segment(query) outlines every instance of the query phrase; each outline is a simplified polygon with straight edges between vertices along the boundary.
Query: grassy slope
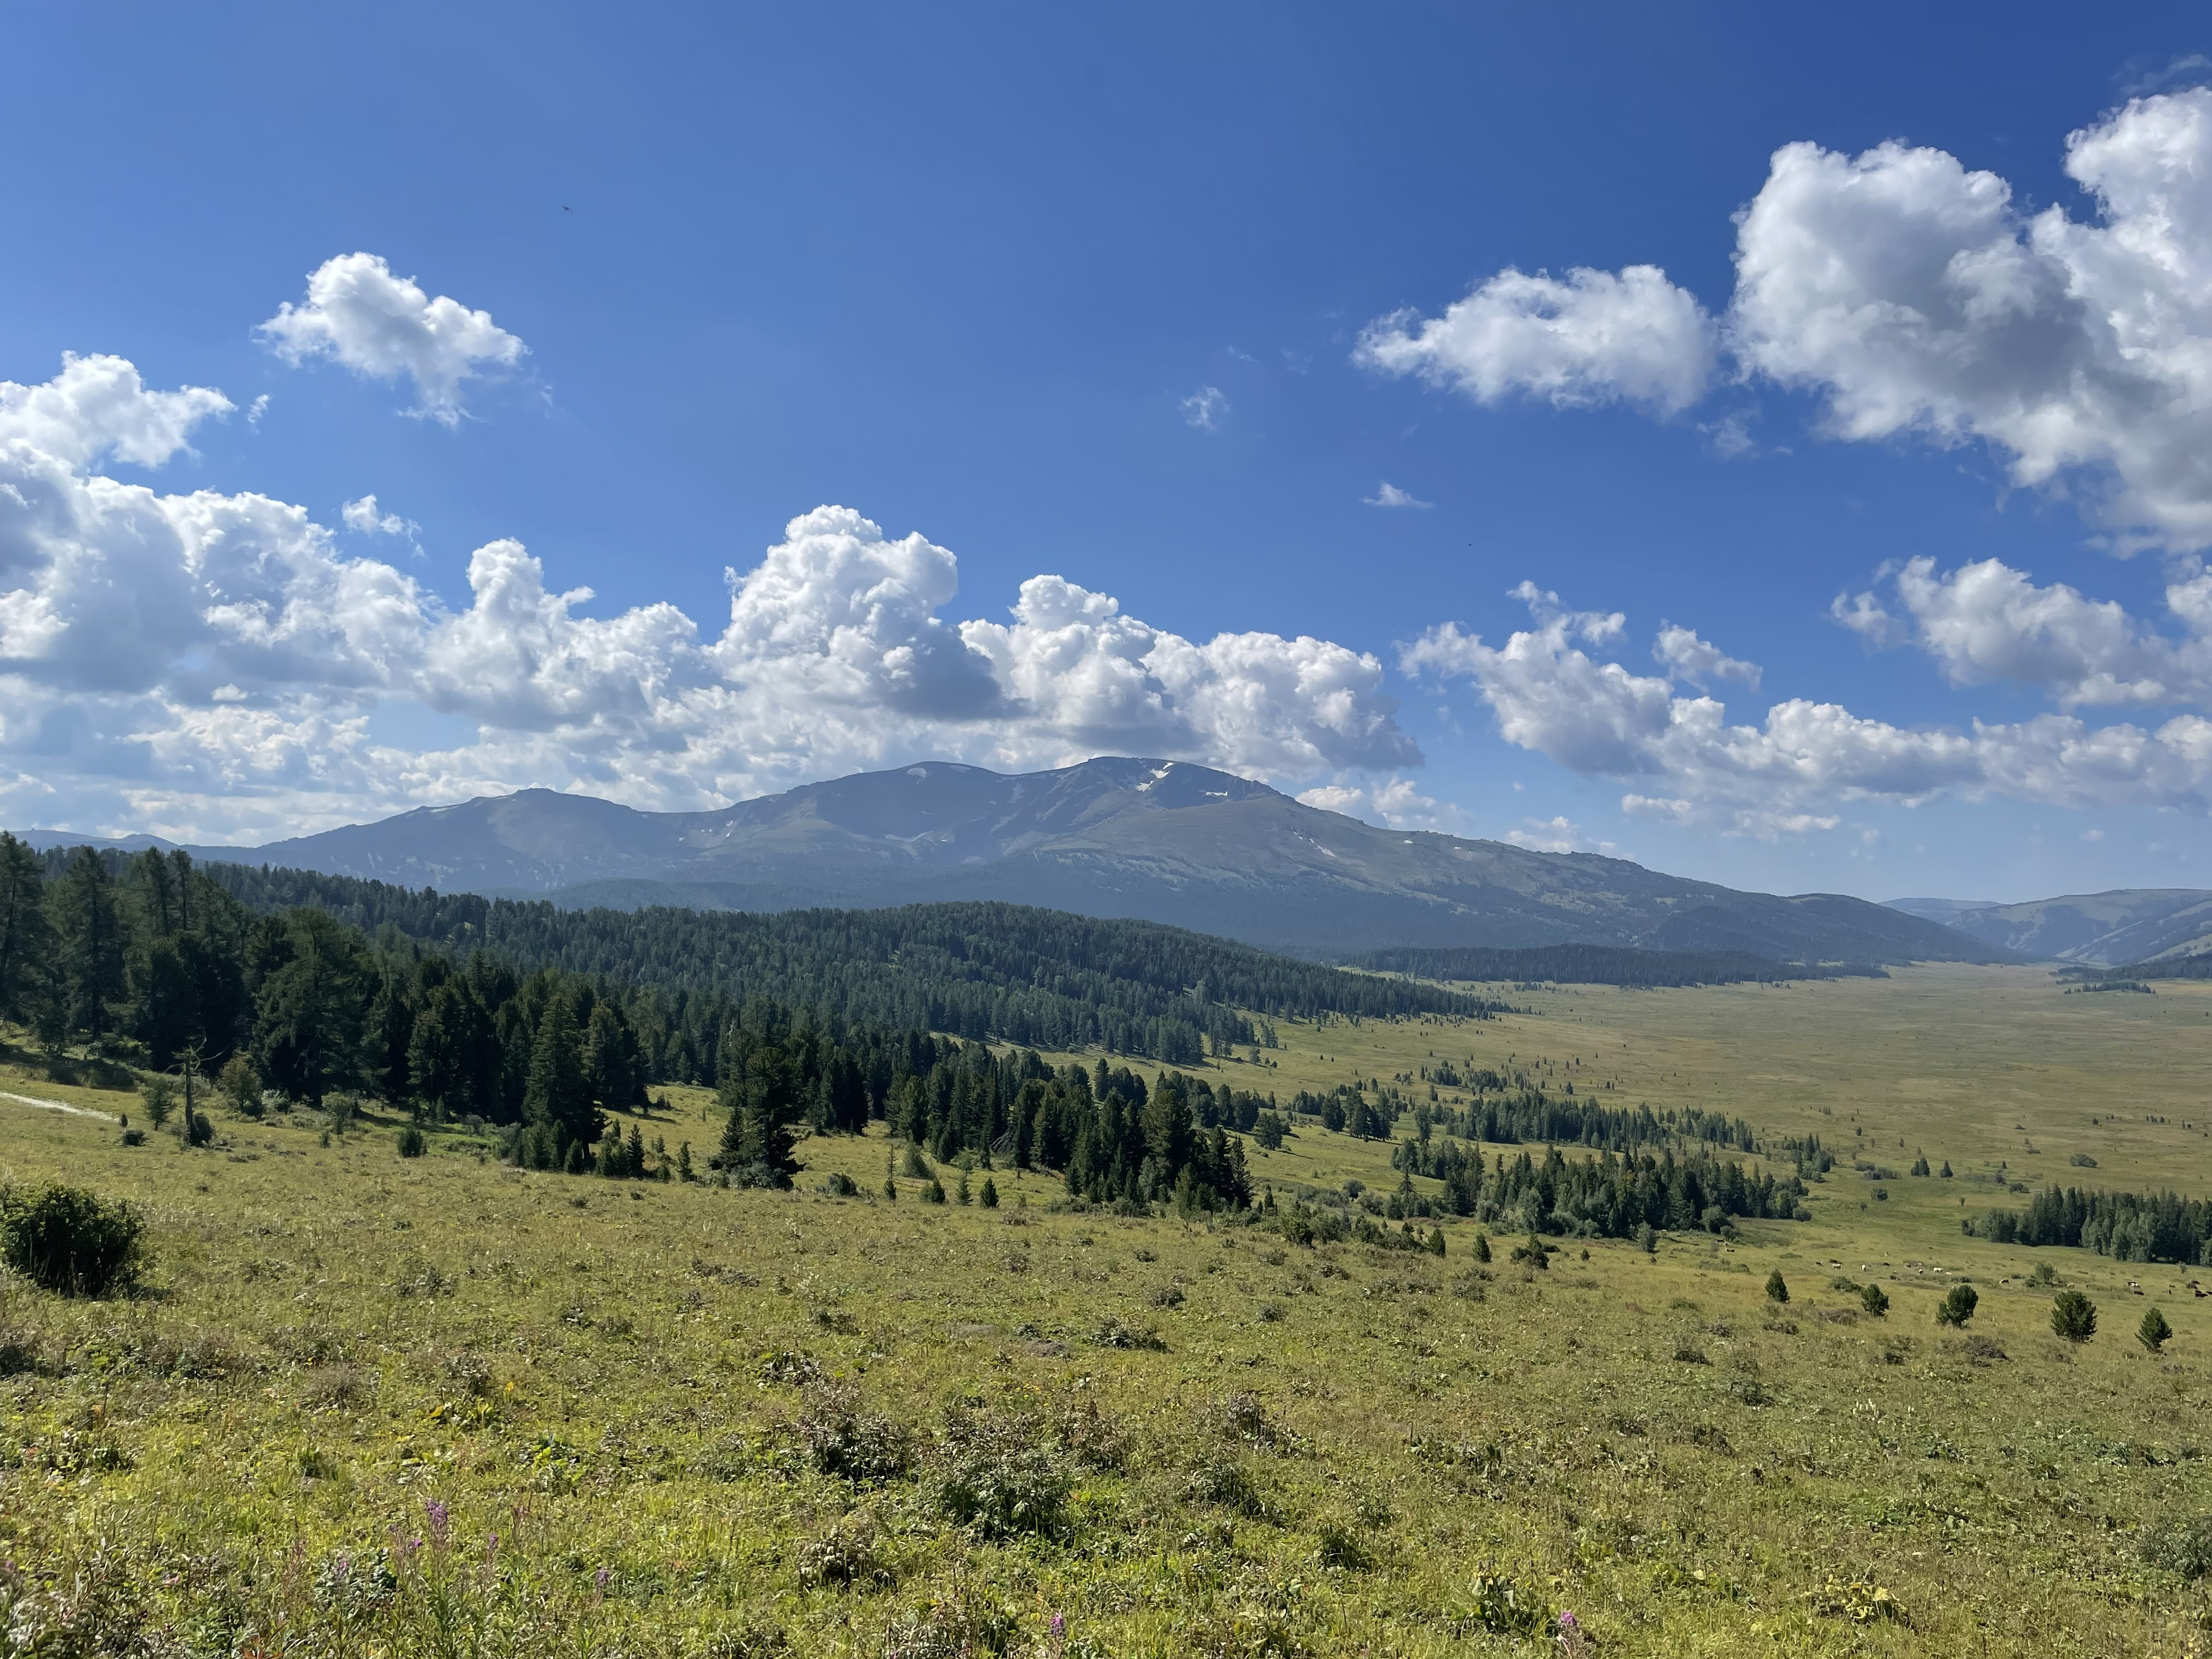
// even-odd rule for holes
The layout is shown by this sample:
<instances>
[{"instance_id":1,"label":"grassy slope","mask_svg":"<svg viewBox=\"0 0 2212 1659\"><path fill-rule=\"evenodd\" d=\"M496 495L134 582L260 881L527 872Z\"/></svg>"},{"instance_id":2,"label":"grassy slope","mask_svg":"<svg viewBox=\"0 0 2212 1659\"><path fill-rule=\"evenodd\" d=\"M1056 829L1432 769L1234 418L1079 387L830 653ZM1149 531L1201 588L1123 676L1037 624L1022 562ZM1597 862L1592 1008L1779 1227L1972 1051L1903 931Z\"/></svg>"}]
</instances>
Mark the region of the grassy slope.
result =
<instances>
[{"instance_id":1,"label":"grassy slope","mask_svg":"<svg viewBox=\"0 0 2212 1659\"><path fill-rule=\"evenodd\" d=\"M1000 1607L1030 1644L1064 1611L1075 1652L1464 1654L1557 1650L1483 1628L1480 1571L1583 1618L1608 1654L2184 1652L2173 1619L2205 1598L2134 1559L2135 1528L2149 1516L2212 1505L2199 1470L2211 1321L2177 1272L1964 1240L1956 1218L1995 1196L1986 1182L1897 1180L1883 1203L1843 1169L1814 1190L1813 1223L1756 1224L1741 1246L1673 1237L1653 1260L1608 1242L1529 1275L1504 1260L1471 1279L1472 1226L1451 1225L1449 1257L1290 1249L1259 1232L1043 1212L1056 1182L1000 1170L1000 1211L865 1201L575 1180L504 1170L455 1135L405 1163L376 1127L325 1149L311 1125L222 1121L228 1150L123 1149L103 1125L0 1103L0 1165L14 1179L60 1173L147 1205L161 1249L149 1297L75 1305L11 1290L0 1318L42 1351L42 1370L8 1377L1 1547L26 1564L77 1558L104 1535L156 1617L199 1622L212 1652L224 1608L329 1636L348 1596L313 1587L335 1558L424 1534L427 1499L451 1504L456 1547L343 1641L357 1652L756 1653L771 1621L800 1653L869 1653L931 1600ZM2212 1186L2202 1131L2139 1121L2200 1094L2212 986L2063 999L2036 972L1944 969L1879 981L1696 991L1518 993L1539 1013L1478 1024L1286 1027L1276 1068L1224 1067L1231 1082L1288 1090L1416 1068L1428 1055L1539 1058L1604 1099L1724 1106L1767 1131L1813 1127L1848 1154L1854 1117L1899 1170L1899 1136L1968 1172L1995 1163L2111 1185ZM1081 1472L1066 1542L981 1544L940 1518L926 1474L860 1492L808 1471L792 1452L799 1392L761 1376L768 1351L802 1352L927 1437L962 1398L1052 1419L1088 1401L1128 1433L1122 1468ZM893 1583L862 1593L799 1585L795 1551L870 1512ZM1264 1180L1394 1182L1382 1149L1310 1129L1255 1165ZM2105 1329L2077 1354L2048 1334L2048 1296L2021 1280L2042 1259L2100 1301ZM1963 1272L1984 1294L1975 1326L2009 1357L1978 1360L1931 1323L1941 1290ZM879 1188L888 1149L875 1139L809 1143L810 1182L833 1168ZM1819 1612L1831 1578L1891 1589L1912 1627ZM1273 1449L1222 1431L1209 1403L1249 1390L1292 1440ZM1192 1480L1234 1462L1249 1473L1260 1514L1194 1497ZM646 1135L712 1144L705 1097L684 1091ZM1877 1323L1827 1282L1839 1272L1887 1284L1897 1305ZM1166 1352L1101 1348L1090 1340L1106 1318L1160 1329ZM1316 1552L1328 1528L1370 1540L1371 1565L1324 1565ZM114 1109L130 1097L22 1077L0 1087ZM2179 1333L2159 1361L2129 1336L2148 1300ZM432 1643L438 1606L492 1632L477 1649ZM1778 1264L1796 1297L1775 1319L1759 1286ZM519 1589L476 1571L490 1531Z\"/></svg>"}]
</instances>

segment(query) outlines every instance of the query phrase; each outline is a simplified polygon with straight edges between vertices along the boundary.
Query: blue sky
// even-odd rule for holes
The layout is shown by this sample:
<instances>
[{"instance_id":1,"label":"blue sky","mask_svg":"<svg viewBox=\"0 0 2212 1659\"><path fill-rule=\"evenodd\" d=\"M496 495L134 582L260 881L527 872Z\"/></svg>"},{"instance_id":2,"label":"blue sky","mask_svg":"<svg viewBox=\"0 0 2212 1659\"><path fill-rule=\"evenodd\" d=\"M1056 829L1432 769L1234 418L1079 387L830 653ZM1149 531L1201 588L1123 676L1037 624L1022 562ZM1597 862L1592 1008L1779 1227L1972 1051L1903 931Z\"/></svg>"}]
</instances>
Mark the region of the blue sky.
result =
<instances>
[{"instance_id":1,"label":"blue sky","mask_svg":"<svg viewBox=\"0 0 2212 1659\"><path fill-rule=\"evenodd\" d=\"M0 449L21 470L0 513L0 819L246 841L527 783L686 807L932 754L1014 767L1113 751L1209 759L1376 818L1619 854L1743 886L2011 898L2118 884L2212 884L2211 605L2197 606L2212 490L2190 459L2212 449L2212 191L2186 181L2212 149L2200 9L1865 9L1839 20L1771 8L496 8L109 9L33 3L6 15L0 328Z\"/></svg>"}]
</instances>

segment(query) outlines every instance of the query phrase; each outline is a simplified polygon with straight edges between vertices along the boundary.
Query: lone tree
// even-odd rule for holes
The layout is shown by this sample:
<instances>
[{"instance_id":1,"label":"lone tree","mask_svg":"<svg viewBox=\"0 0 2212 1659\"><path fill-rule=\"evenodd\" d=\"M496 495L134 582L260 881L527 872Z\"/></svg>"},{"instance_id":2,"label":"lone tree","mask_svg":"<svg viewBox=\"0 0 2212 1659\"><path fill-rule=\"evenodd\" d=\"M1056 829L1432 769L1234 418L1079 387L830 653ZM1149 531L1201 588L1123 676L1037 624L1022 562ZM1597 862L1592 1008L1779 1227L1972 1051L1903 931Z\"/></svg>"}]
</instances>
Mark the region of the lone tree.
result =
<instances>
[{"instance_id":1,"label":"lone tree","mask_svg":"<svg viewBox=\"0 0 2212 1659\"><path fill-rule=\"evenodd\" d=\"M1769 1300L1777 1304L1788 1304L1791 1297L1784 1277L1778 1267L1771 1271L1765 1285L1765 1294Z\"/></svg>"},{"instance_id":2,"label":"lone tree","mask_svg":"<svg viewBox=\"0 0 2212 1659\"><path fill-rule=\"evenodd\" d=\"M2160 1310L2153 1307L2147 1310L2137 1328L2137 1340L2153 1355L2161 1352L2164 1343L2173 1335L2172 1328Z\"/></svg>"},{"instance_id":3,"label":"lone tree","mask_svg":"<svg viewBox=\"0 0 2212 1659\"><path fill-rule=\"evenodd\" d=\"M1978 1292L1969 1284L1959 1284L1952 1287L1937 1310L1936 1321L1938 1324L1963 1328L1972 1317L1978 1303Z\"/></svg>"},{"instance_id":4,"label":"lone tree","mask_svg":"<svg viewBox=\"0 0 2212 1659\"><path fill-rule=\"evenodd\" d=\"M1877 1283L1869 1283L1861 1289L1862 1305L1869 1316L1878 1318L1885 1316L1890 1307L1890 1298Z\"/></svg>"},{"instance_id":5,"label":"lone tree","mask_svg":"<svg viewBox=\"0 0 2212 1659\"><path fill-rule=\"evenodd\" d=\"M2077 1290L2062 1290L2054 1297L2051 1327L2055 1334L2069 1342L2078 1345L2087 1342L2094 1334L2097 1328L2097 1312L2095 1305L2087 1295Z\"/></svg>"}]
</instances>

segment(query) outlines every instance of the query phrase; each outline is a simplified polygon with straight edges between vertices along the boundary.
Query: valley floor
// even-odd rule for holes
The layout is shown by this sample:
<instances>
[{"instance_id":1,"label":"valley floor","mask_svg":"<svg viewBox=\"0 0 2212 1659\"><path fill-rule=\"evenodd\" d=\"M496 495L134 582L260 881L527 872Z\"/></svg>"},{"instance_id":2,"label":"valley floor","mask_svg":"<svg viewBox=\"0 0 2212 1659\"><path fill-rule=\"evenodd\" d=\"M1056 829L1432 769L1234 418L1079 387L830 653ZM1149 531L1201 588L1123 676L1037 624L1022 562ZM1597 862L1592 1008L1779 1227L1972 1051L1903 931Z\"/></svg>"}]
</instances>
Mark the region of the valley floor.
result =
<instances>
[{"instance_id":1,"label":"valley floor","mask_svg":"<svg viewBox=\"0 0 2212 1659\"><path fill-rule=\"evenodd\" d=\"M122 1146L112 1123L0 1098L0 1169L11 1182L63 1178L145 1206L156 1252L147 1289L128 1300L62 1301L10 1281L0 1308L0 1550L17 1623L76 1620L42 1654L739 1655L794 1654L1451 1655L1559 1653L1563 1613L1592 1654L2201 1654L2212 1606L2203 1581L2142 1555L2145 1532L2212 1512L2212 1321L2185 1270L1964 1237L1959 1217L2021 1200L1997 1178L2212 1192L2203 1107L2212 986L2071 998L2033 971L1947 969L1782 988L1510 991L1522 1012L1492 1021L1280 1026L1285 1048L1221 1066L1237 1086L1291 1092L1455 1060L1527 1065L1610 1103L1721 1107L1771 1136L1816 1131L1841 1160L1810 1197L1811 1219L1633 1243L1568 1239L1545 1267L1476 1258L1476 1224L1445 1222L1446 1255L1290 1243L1263 1227L1068 1210L1050 1176L994 1170L998 1207L925 1205L878 1134L805 1141L800 1191L781 1194L518 1172L458 1132L403 1161L389 1121L329 1137L319 1117L219 1118L216 1147ZM1389 1147L1304 1126L1252 1168L1280 1200L1350 1177L1389 1190ZM2052 1335L2039 1262L2100 1304L2100 1332L2078 1349ZM703 1154L720 1132L705 1095L679 1089L642 1132ZM115 1113L133 1096L0 1066L0 1091ZM1939 1329L1937 1301L1962 1278L1981 1294L1970 1327ZM2130 1334L2154 1304L2178 1333L2157 1357ZM1876 1319L1853 1287L1873 1279L1893 1298ZM1917 1149L1954 1178L1903 1174Z\"/></svg>"}]
</instances>

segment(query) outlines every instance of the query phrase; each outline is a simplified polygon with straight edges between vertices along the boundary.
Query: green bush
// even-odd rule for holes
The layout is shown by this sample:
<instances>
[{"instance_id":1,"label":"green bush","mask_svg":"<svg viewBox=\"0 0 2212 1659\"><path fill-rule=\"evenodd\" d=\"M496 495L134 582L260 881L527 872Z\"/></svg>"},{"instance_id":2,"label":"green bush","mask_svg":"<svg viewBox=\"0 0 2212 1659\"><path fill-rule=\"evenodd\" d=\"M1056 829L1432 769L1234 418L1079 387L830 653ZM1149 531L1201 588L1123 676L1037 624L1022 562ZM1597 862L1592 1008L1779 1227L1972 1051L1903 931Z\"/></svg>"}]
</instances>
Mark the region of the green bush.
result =
<instances>
[{"instance_id":1,"label":"green bush","mask_svg":"<svg viewBox=\"0 0 2212 1659\"><path fill-rule=\"evenodd\" d=\"M0 1246L9 1267L42 1287L64 1295L104 1297L135 1284L144 1255L143 1220L137 1208L125 1200L107 1201L84 1189L54 1184L33 1188L0 1188Z\"/></svg>"},{"instance_id":2,"label":"green bush","mask_svg":"<svg viewBox=\"0 0 2212 1659\"><path fill-rule=\"evenodd\" d=\"M1771 1301L1779 1304L1786 1304L1790 1299L1790 1294L1784 1275L1778 1267L1771 1271L1765 1285L1765 1297Z\"/></svg>"},{"instance_id":3,"label":"green bush","mask_svg":"<svg viewBox=\"0 0 2212 1659\"><path fill-rule=\"evenodd\" d=\"M427 1151L427 1140L421 1129L413 1124L407 1124L399 1130L397 1139L398 1154L403 1158L417 1158L424 1156Z\"/></svg>"},{"instance_id":4,"label":"green bush","mask_svg":"<svg viewBox=\"0 0 2212 1659\"><path fill-rule=\"evenodd\" d=\"M2069 1289L2059 1291L2054 1297L2051 1326L2055 1334L2070 1343L2082 1344L2093 1338L2097 1328L2097 1311L2094 1304L2081 1291Z\"/></svg>"},{"instance_id":5,"label":"green bush","mask_svg":"<svg viewBox=\"0 0 2212 1659\"><path fill-rule=\"evenodd\" d=\"M1869 1316L1878 1318L1885 1316L1890 1306L1890 1298L1878 1284L1869 1283L1860 1288L1860 1297L1863 1307Z\"/></svg>"},{"instance_id":6,"label":"green bush","mask_svg":"<svg viewBox=\"0 0 2212 1659\"><path fill-rule=\"evenodd\" d=\"M981 1539L1001 1539L1027 1534L1057 1536L1066 1531L1072 1480L1042 1426L1023 1415L959 1410L950 1417L933 1462L933 1497L941 1516Z\"/></svg>"},{"instance_id":7,"label":"green bush","mask_svg":"<svg viewBox=\"0 0 2212 1659\"><path fill-rule=\"evenodd\" d=\"M1940 1325L1963 1327L1972 1318L1978 1302L1978 1293L1971 1285L1959 1284L1953 1286L1939 1306L1936 1322Z\"/></svg>"},{"instance_id":8,"label":"green bush","mask_svg":"<svg viewBox=\"0 0 2212 1659\"><path fill-rule=\"evenodd\" d=\"M2139 1543L2139 1553L2146 1564L2175 1572L2186 1579L2197 1580L2212 1574L2212 1514L2170 1518L2145 1528Z\"/></svg>"},{"instance_id":9,"label":"green bush","mask_svg":"<svg viewBox=\"0 0 2212 1659\"><path fill-rule=\"evenodd\" d=\"M2137 1340L2152 1354L2161 1352L2164 1345L2173 1334L2172 1329L2160 1310L2154 1307L2146 1310L2137 1329Z\"/></svg>"}]
</instances>

